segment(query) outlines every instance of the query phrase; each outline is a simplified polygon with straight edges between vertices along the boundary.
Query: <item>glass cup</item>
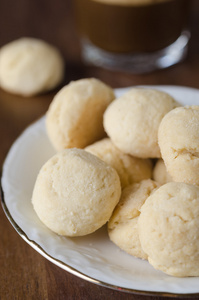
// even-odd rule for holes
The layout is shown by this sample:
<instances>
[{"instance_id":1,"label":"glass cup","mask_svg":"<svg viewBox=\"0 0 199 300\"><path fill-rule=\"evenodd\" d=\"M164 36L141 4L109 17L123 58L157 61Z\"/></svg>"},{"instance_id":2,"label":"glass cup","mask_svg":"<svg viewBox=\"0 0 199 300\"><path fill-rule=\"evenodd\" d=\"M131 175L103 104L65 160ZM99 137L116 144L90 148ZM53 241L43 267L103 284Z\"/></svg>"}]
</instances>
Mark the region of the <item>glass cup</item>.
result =
<instances>
[{"instance_id":1,"label":"glass cup","mask_svg":"<svg viewBox=\"0 0 199 300\"><path fill-rule=\"evenodd\" d=\"M110 69L123 70L138 73L143 73L158 69L166 68L179 62L186 56L188 43L190 36L188 28L189 13L191 5L191 0L75 0L75 9L78 28L81 40L83 60L87 63Z\"/></svg>"}]
</instances>

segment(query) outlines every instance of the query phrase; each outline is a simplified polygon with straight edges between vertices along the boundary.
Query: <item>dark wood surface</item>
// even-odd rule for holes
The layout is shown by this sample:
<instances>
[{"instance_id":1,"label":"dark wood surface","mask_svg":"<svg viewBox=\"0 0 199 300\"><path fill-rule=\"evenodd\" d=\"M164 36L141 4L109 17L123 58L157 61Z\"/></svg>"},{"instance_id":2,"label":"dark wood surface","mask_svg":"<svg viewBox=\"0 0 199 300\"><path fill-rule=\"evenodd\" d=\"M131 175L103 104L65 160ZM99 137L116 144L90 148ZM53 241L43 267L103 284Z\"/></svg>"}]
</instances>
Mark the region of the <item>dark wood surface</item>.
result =
<instances>
[{"instance_id":1,"label":"dark wood surface","mask_svg":"<svg viewBox=\"0 0 199 300\"><path fill-rule=\"evenodd\" d=\"M115 88L143 84L160 84L185 86L199 88L199 1L193 1L191 24L192 36L188 56L185 61L168 69L142 75L138 75L109 71L83 65L81 61L79 43L75 28L72 7L72 0L62 0L56 1L48 0L0 0L0 46L20 37L25 36L31 36L43 39L56 45L65 56L66 72L64 83L85 77L96 77ZM42 299L57 300L62 299L75 300L110 300L159 299L160 297L123 293L96 285L83 280L59 268L44 258L27 244L16 232L10 224L1 207L0 215L0 299ZM7 93L0 89L0 134L1 138L0 155L1 167L11 145L21 132L32 122L45 113L56 91L32 98L24 98Z\"/></svg>"}]
</instances>

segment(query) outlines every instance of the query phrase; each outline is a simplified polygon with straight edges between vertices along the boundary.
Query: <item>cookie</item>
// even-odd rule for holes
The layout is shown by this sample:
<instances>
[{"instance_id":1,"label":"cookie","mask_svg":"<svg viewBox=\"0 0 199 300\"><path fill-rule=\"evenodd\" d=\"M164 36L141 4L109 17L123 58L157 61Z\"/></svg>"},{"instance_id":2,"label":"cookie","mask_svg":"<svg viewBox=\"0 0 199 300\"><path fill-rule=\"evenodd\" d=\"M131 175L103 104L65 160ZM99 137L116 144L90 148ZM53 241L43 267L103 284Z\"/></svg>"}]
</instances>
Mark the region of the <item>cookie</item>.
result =
<instances>
[{"instance_id":1,"label":"cookie","mask_svg":"<svg viewBox=\"0 0 199 300\"><path fill-rule=\"evenodd\" d=\"M108 223L108 233L111 241L117 245L120 248L129 254L142 259L147 259L147 254L143 250L140 243L138 231L138 221L141 207L152 192L158 187L157 183L150 179L144 180L138 183L135 183L125 188L122 192L121 198L118 204L115 209L111 218Z\"/></svg>"},{"instance_id":2,"label":"cookie","mask_svg":"<svg viewBox=\"0 0 199 300\"><path fill-rule=\"evenodd\" d=\"M57 234L67 236L82 236L94 232L106 223L112 215L113 210L120 199L121 189L119 177L115 170L97 157L81 149L67 149L56 154L45 163L38 174L35 184L32 197L32 203L35 211L42 222L50 229Z\"/></svg>"},{"instance_id":3,"label":"cookie","mask_svg":"<svg viewBox=\"0 0 199 300\"><path fill-rule=\"evenodd\" d=\"M18 94L24 96L31 96L48 91L58 86L62 82L64 74L64 61L62 56L57 48L41 40L33 38L28 38L21 38L4 45L0 50L0 84L1 88L11 93Z\"/></svg>"},{"instance_id":4,"label":"cookie","mask_svg":"<svg viewBox=\"0 0 199 300\"><path fill-rule=\"evenodd\" d=\"M115 146L109 138L105 138L91 145L86 147L85 150L95 155L113 167L117 172L120 177L122 189L123 188L133 183L138 182L144 179L151 178L152 176L152 162L148 159L142 159L135 157L129 155L122 152L118 149Z\"/></svg>"},{"instance_id":5,"label":"cookie","mask_svg":"<svg viewBox=\"0 0 199 300\"><path fill-rule=\"evenodd\" d=\"M165 163L167 170L172 177L173 181L182 182L199 185L199 134L198 136L199 128L199 106L186 106L177 108L167 114L163 119L159 127L158 140L161 152L162 157Z\"/></svg>"},{"instance_id":6,"label":"cookie","mask_svg":"<svg viewBox=\"0 0 199 300\"><path fill-rule=\"evenodd\" d=\"M132 88L122 96L111 103L105 112L104 117L104 127L106 132L118 149L125 153L142 158L158 158L161 156L158 144L158 127L164 115L174 108L179 105L171 96L164 92L152 89L138 88Z\"/></svg>"},{"instance_id":7,"label":"cookie","mask_svg":"<svg viewBox=\"0 0 199 300\"><path fill-rule=\"evenodd\" d=\"M67 148L71 148L75 147L79 148L83 148L106 136L105 135L103 124L103 116L104 112L107 107L115 97L114 94L113 89L108 86L99 80L92 78L87 79L83 79L71 82L60 90L55 96L46 114L46 125L47 133L52 144L57 151Z\"/></svg>"},{"instance_id":8,"label":"cookie","mask_svg":"<svg viewBox=\"0 0 199 300\"><path fill-rule=\"evenodd\" d=\"M154 180L162 185L169 182L173 181L171 177L166 168L164 161L162 159L158 159L153 169L153 175L152 177Z\"/></svg>"},{"instance_id":9,"label":"cookie","mask_svg":"<svg viewBox=\"0 0 199 300\"><path fill-rule=\"evenodd\" d=\"M154 268L162 271L169 275L180 277L193 276L199 276L199 191L199 187L185 183L171 182L160 187L150 196L147 199L141 208L141 213L138 222L138 228L140 241L144 252L148 255L148 261Z\"/></svg>"}]
</instances>

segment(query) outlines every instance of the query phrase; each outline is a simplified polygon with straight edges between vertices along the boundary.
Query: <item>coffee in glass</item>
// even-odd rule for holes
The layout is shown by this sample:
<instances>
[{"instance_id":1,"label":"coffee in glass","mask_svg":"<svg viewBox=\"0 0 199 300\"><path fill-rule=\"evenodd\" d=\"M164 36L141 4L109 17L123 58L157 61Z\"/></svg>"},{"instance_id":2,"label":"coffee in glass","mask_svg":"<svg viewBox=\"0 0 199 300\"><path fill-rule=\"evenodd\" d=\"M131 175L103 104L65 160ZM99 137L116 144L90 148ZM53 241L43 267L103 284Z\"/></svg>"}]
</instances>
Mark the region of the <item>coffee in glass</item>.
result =
<instances>
[{"instance_id":1,"label":"coffee in glass","mask_svg":"<svg viewBox=\"0 0 199 300\"><path fill-rule=\"evenodd\" d=\"M127 71L138 72L146 72L154 69L167 67L180 61L185 57L190 34L188 27L189 12L191 4L191 0L75 0L75 8L78 27L81 38L83 59L87 62L107 68L116 69L123 69Z\"/></svg>"}]
</instances>

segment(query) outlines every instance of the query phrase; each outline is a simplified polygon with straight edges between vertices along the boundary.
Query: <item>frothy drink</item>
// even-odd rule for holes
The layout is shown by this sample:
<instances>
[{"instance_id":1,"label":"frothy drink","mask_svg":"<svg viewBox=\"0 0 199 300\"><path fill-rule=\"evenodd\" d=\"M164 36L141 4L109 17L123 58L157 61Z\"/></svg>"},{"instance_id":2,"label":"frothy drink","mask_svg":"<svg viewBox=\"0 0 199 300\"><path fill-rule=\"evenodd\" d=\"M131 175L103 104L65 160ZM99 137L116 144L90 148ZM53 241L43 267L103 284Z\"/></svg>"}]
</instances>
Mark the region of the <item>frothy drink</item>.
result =
<instances>
[{"instance_id":1,"label":"frothy drink","mask_svg":"<svg viewBox=\"0 0 199 300\"><path fill-rule=\"evenodd\" d=\"M111 52L118 53L132 53L143 52L143 53L156 51L164 48L175 42L185 28L186 28L190 4L191 0L76 0L76 7L78 26L82 37L101 49Z\"/></svg>"}]
</instances>

